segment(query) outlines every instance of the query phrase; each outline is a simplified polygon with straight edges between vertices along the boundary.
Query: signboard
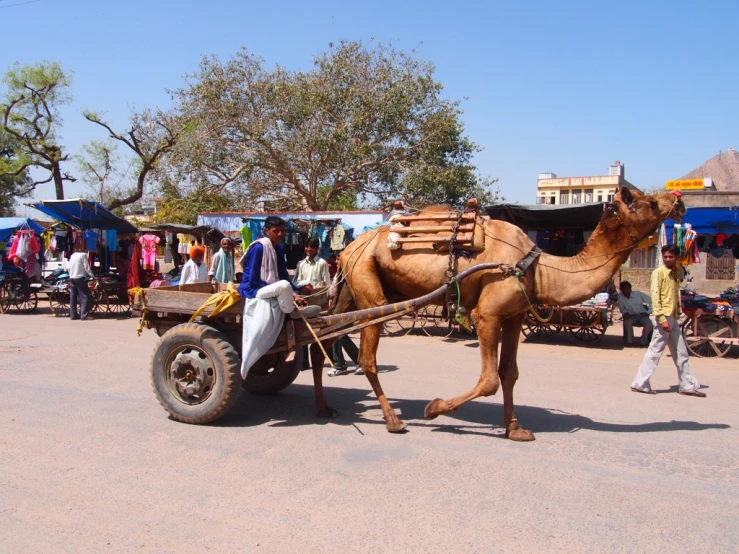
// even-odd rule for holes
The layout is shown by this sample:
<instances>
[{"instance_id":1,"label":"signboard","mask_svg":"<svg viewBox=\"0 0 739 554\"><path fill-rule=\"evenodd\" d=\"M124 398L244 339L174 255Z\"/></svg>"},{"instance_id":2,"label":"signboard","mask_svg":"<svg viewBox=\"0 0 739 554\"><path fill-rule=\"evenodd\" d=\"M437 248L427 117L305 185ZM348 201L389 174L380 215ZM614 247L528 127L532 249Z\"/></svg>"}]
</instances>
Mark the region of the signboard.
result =
<instances>
[{"instance_id":1,"label":"signboard","mask_svg":"<svg viewBox=\"0 0 739 554\"><path fill-rule=\"evenodd\" d=\"M704 179L685 179L683 180L670 180L666 181L666 190L704 190Z\"/></svg>"}]
</instances>

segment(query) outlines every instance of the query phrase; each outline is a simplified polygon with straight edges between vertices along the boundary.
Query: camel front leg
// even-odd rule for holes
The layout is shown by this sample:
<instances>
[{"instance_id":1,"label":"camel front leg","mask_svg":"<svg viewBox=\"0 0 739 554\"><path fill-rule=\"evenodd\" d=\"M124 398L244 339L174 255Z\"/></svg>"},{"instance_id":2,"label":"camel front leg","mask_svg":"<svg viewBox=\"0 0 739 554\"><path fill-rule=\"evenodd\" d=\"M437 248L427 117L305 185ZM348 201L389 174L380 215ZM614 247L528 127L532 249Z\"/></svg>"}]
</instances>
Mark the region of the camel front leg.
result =
<instances>
[{"instance_id":1,"label":"camel front leg","mask_svg":"<svg viewBox=\"0 0 739 554\"><path fill-rule=\"evenodd\" d=\"M405 423L400 420L395 411L390 405L380 384L377 373L376 356L379 343L379 339L381 326L372 326L361 329L360 334L360 349L359 360L367 378L368 379L379 402L386 424L387 431L393 433L403 432L407 427Z\"/></svg>"},{"instance_id":2,"label":"camel front leg","mask_svg":"<svg viewBox=\"0 0 739 554\"><path fill-rule=\"evenodd\" d=\"M531 441L535 440L534 434L530 431L519 426L515 413L513 397L513 389L518 378L517 353L521 333L521 329L525 315L525 313L508 319L503 322L503 331L499 369L500 380L502 384L504 404L504 413L503 424L506 430L506 437L515 441Z\"/></svg>"},{"instance_id":3,"label":"camel front leg","mask_svg":"<svg viewBox=\"0 0 739 554\"><path fill-rule=\"evenodd\" d=\"M313 378L314 382L314 390L317 416L327 418L338 417L338 411L327 405L324 398L322 382L323 370L323 366L325 358L317 342L310 345L310 357L312 365ZM324 348L329 349L333 341L329 341L328 344L324 343Z\"/></svg>"},{"instance_id":4,"label":"camel front leg","mask_svg":"<svg viewBox=\"0 0 739 554\"><path fill-rule=\"evenodd\" d=\"M500 318L479 314L476 318L476 328L480 347L482 362L482 370L477 385L469 391L459 396L445 400L438 398L431 401L426 407L424 412L426 418L433 419L440 415L455 411L463 404L478 397L494 395L497 391L500 384L497 369L498 340L501 322Z\"/></svg>"}]
</instances>

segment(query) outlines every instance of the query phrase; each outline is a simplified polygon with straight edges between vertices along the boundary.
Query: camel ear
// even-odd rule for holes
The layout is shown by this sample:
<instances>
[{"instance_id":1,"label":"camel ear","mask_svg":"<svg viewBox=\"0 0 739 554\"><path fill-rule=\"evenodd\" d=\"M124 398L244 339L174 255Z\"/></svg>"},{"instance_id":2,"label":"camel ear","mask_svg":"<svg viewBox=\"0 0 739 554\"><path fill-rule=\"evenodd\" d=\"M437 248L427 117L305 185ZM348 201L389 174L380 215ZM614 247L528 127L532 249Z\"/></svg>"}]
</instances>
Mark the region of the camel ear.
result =
<instances>
[{"instance_id":1,"label":"camel ear","mask_svg":"<svg viewBox=\"0 0 739 554\"><path fill-rule=\"evenodd\" d=\"M630 205L633 203L633 196L631 192L626 186L622 186L620 190L620 193L621 199L625 204Z\"/></svg>"}]
</instances>

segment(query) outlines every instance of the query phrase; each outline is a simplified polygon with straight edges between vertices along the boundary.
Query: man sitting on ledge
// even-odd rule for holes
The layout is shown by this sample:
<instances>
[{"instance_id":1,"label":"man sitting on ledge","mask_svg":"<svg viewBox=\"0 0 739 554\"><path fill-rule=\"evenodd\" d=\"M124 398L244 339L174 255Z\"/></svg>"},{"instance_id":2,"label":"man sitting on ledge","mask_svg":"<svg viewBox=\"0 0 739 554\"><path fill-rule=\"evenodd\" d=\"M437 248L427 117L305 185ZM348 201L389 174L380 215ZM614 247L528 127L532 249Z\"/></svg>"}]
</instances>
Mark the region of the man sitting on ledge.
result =
<instances>
[{"instance_id":1,"label":"man sitting on ledge","mask_svg":"<svg viewBox=\"0 0 739 554\"><path fill-rule=\"evenodd\" d=\"M623 317L623 323L626 346L638 346L647 347L650 335L653 329L653 325L649 316L652 310L651 297L639 291L633 291L631 283L627 281L621 281L620 286L621 293L619 293L618 302L619 309ZM638 342L634 339L634 326L643 327L641 336Z\"/></svg>"},{"instance_id":2,"label":"man sitting on ledge","mask_svg":"<svg viewBox=\"0 0 739 554\"><path fill-rule=\"evenodd\" d=\"M268 216L265 222L264 237L256 240L250 244L242 258L243 268L242 282L238 289L241 296L245 299L243 319L242 359L241 378L246 378L249 368L270 349L279 335L284 323L284 314L290 314L291 318L300 319L300 314L294 305L306 306L305 300L297 295L287 272L285 251L282 243L285 233L285 221L276 216ZM319 306L307 306L299 309L305 317L315 317L321 311Z\"/></svg>"}]
</instances>

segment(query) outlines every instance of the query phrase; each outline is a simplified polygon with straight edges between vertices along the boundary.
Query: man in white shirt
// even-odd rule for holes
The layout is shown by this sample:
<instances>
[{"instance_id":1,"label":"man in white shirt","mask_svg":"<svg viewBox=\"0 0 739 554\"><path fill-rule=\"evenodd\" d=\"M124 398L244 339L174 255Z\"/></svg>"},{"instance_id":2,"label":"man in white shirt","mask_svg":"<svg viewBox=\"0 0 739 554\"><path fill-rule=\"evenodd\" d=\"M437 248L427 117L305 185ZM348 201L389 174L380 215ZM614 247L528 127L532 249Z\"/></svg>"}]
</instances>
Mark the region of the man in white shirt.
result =
<instances>
[{"instance_id":1,"label":"man in white shirt","mask_svg":"<svg viewBox=\"0 0 739 554\"><path fill-rule=\"evenodd\" d=\"M308 294L312 292L314 288L321 287L328 287L331 283L328 266L327 262L317 255L320 244L318 238L309 238L305 245L306 258L298 262L293 281L294 285L304 294Z\"/></svg>"},{"instance_id":2,"label":"man in white shirt","mask_svg":"<svg viewBox=\"0 0 739 554\"><path fill-rule=\"evenodd\" d=\"M69 268L68 272L70 277L70 319L75 320L79 319L84 320L94 319L89 314L89 309L91 301L90 292L87 283L87 277L94 277L89 264L88 255L82 248L76 248L76 250L71 256L69 262ZM77 312L77 300L79 296L80 302L80 316Z\"/></svg>"},{"instance_id":3,"label":"man in white shirt","mask_svg":"<svg viewBox=\"0 0 739 554\"><path fill-rule=\"evenodd\" d=\"M633 291L631 283L627 281L621 281L620 286L621 293L618 298L619 309L623 317L623 324L626 342L626 346L647 346L650 335L653 329L653 324L649 316L652 310L652 305L651 296L645 294L639 291ZM641 336L637 343L634 338L634 326L643 327Z\"/></svg>"},{"instance_id":4,"label":"man in white shirt","mask_svg":"<svg viewBox=\"0 0 739 554\"><path fill-rule=\"evenodd\" d=\"M205 250L202 246L196 245L190 248L189 254L190 258L183 267L180 277L179 285L181 285L202 282L206 282L207 278L207 268L203 261Z\"/></svg>"},{"instance_id":5,"label":"man in white shirt","mask_svg":"<svg viewBox=\"0 0 739 554\"><path fill-rule=\"evenodd\" d=\"M233 241L227 237L221 240L220 244L221 248L217 253L213 255L210 271L208 273L208 282L227 283L234 281L234 274Z\"/></svg>"}]
</instances>

